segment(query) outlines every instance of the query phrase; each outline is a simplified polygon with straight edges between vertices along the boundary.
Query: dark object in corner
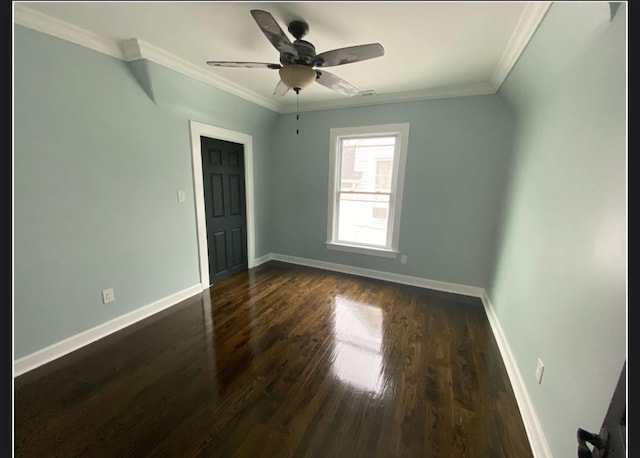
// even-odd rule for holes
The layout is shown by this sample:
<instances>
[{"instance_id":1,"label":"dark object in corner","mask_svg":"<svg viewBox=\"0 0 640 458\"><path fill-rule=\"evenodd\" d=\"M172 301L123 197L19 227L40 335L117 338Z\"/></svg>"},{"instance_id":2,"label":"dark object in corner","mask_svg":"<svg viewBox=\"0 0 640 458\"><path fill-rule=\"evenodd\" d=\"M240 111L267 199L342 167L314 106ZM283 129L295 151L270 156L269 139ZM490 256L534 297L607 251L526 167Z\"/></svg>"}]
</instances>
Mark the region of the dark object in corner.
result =
<instances>
[{"instance_id":1,"label":"dark object in corner","mask_svg":"<svg viewBox=\"0 0 640 458\"><path fill-rule=\"evenodd\" d=\"M608 434L606 429L601 430L600 434L594 434L580 428L577 429L578 450L578 458L605 458L608 453ZM593 446L593 452L587 445L587 442Z\"/></svg>"},{"instance_id":2,"label":"dark object in corner","mask_svg":"<svg viewBox=\"0 0 640 458\"><path fill-rule=\"evenodd\" d=\"M626 457L626 385L626 359L621 370L617 384L613 394L606 414L601 427L599 434L594 434L579 428L577 429L578 451L578 458L622 458ZM587 444L593 445L592 450Z\"/></svg>"}]
</instances>

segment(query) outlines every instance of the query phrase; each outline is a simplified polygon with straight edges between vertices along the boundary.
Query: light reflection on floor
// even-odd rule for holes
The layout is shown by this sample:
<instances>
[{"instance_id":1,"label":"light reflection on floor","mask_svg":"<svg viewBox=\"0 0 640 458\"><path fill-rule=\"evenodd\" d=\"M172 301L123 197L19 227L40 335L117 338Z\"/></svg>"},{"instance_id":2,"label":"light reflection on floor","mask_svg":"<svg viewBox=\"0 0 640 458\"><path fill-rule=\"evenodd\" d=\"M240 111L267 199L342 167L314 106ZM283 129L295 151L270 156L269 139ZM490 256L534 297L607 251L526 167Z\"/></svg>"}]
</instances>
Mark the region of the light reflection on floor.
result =
<instances>
[{"instance_id":1,"label":"light reflection on floor","mask_svg":"<svg viewBox=\"0 0 640 458\"><path fill-rule=\"evenodd\" d=\"M384 388L383 357L382 353L383 333L383 314L381 309L362 303L356 302L338 295L334 299L334 355L332 367L334 373L341 381L359 389L381 395Z\"/></svg>"}]
</instances>

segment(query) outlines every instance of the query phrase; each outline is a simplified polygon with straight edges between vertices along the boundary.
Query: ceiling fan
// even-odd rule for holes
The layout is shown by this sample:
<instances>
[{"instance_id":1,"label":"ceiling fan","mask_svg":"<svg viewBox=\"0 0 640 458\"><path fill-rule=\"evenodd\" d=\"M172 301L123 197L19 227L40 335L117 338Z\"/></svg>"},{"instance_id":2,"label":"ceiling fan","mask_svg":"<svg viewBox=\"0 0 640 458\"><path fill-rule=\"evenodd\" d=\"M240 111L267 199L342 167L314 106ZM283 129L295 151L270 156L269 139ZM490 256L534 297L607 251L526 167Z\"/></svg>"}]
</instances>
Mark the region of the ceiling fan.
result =
<instances>
[{"instance_id":1,"label":"ceiling fan","mask_svg":"<svg viewBox=\"0 0 640 458\"><path fill-rule=\"evenodd\" d=\"M357 88L341 78L324 70L325 67L332 67L379 57L384 55L384 48L378 43L353 46L336 49L316 54L315 48L313 44L302 39L309 31L309 25L304 20L294 20L289 23L287 29L295 39L292 43L270 13L260 10L251 10L251 14L258 25L268 40L280 53L279 63L216 61L207 61L208 65L219 67L265 68L279 71L280 79L273 92L273 96L284 96L291 88L298 94L303 89L311 85L314 81L332 90L347 96L352 96L360 92Z\"/></svg>"}]
</instances>

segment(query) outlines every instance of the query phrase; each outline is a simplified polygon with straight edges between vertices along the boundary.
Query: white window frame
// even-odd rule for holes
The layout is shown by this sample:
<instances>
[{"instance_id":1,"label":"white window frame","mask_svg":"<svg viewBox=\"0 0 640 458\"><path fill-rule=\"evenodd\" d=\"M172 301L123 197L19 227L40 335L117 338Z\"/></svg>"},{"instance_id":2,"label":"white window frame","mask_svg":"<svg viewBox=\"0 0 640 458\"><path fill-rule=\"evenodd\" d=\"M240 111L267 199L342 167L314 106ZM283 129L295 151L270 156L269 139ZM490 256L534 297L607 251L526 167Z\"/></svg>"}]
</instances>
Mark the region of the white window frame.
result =
<instances>
[{"instance_id":1,"label":"white window frame","mask_svg":"<svg viewBox=\"0 0 640 458\"><path fill-rule=\"evenodd\" d=\"M327 249L391 258L396 258L399 252L399 240L401 213L408 140L409 136L409 123L390 124L337 128L330 128L330 166L329 171L327 237L326 245ZM387 242L385 247L374 246L362 244L338 242L338 191L341 159L340 140L346 138L381 136L395 135L397 139L393 162L393 171L389 204L389 211L387 233Z\"/></svg>"}]
</instances>

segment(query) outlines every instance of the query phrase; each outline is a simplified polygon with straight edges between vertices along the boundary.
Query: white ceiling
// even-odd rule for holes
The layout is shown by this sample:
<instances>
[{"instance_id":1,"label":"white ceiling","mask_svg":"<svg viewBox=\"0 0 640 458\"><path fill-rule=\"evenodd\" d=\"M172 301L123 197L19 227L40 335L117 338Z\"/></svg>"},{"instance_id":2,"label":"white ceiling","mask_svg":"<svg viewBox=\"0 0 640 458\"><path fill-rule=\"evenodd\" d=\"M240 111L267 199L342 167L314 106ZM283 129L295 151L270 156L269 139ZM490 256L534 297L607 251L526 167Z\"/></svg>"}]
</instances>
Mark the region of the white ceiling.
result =
<instances>
[{"instance_id":1,"label":"white ceiling","mask_svg":"<svg viewBox=\"0 0 640 458\"><path fill-rule=\"evenodd\" d=\"M294 40L287 30L288 23L295 19L307 21L310 31L304 38L315 46L317 53L354 45L379 43L386 49L383 57L327 68L330 72L344 79L362 91L374 90L376 95L346 97L316 83L300 92L298 101L300 110L316 109L453 96L493 93L498 89L548 9L550 2L483 2L276 2L270 3L224 2L75 2L14 2L14 22L63 38L126 60L143 57L169 67L279 112L290 112L296 110L296 94L290 90L283 98L271 95L279 79L277 71L264 68L220 68L207 65L206 60L222 60L279 63L279 54L263 34L250 13L251 8L270 12L285 33Z\"/></svg>"}]
</instances>

